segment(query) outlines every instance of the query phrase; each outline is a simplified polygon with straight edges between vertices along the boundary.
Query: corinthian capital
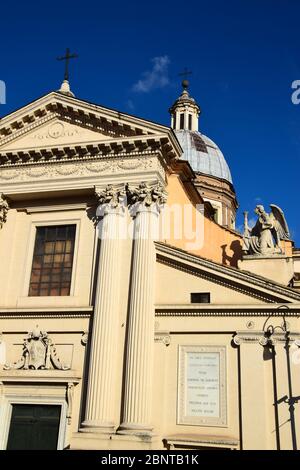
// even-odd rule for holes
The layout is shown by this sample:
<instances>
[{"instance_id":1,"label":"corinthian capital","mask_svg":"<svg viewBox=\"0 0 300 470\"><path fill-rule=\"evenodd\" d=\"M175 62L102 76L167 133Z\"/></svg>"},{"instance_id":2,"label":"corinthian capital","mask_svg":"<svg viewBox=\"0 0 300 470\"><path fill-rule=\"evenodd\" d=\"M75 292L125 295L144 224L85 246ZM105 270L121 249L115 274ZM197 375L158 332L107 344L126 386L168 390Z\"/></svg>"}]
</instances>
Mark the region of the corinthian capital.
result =
<instances>
[{"instance_id":1,"label":"corinthian capital","mask_svg":"<svg viewBox=\"0 0 300 470\"><path fill-rule=\"evenodd\" d=\"M106 188L99 192L95 189L96 196L98 197L98 201L100 205L107 205L111 207L112 208L118 208L123 201L126 196L125 186L124 185L116 186L110 184L106 186Z\"/></svg>"},{"instance_id":2,"label":"corinthian capital","mask_svg":"<svg viewBox=\"0 0 300 470\"><path fill-rule=\"evenodd\" d=\"M7 213L9 209L9 206L7 201L3 194L0 194L0 229L2 228L7 219Z\"/></svg>"},{"instance_id":3,"label":"corinthian capital","mask_svg":"<svg viewBox=\"0 0 300 470\"><path fill-rule=\"evenodd\" d=\"M149 208L152 204L163 205L167 200L167 194L162 184L158 182L153 184L150 184L145 182L141 182L138 187L133 188L128 186L127 188L127 192L130 205L134 204L139 203Z\"/></svg>"}]
</instances>

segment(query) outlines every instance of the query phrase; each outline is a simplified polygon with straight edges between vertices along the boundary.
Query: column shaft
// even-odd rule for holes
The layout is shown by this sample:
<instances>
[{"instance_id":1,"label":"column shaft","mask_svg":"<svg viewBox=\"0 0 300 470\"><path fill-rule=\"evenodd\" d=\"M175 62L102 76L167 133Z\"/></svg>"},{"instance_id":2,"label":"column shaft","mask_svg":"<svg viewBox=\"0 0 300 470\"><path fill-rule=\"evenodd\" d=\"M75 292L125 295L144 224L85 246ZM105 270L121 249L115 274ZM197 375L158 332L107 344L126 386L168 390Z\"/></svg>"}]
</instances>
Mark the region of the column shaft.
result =
<instances>
[{"instance_id":1,"label":"column shaft","mask_svg":"<svg viewBox=\"0 0 300 470\"><path fill-rule=\"evenodd\" d=\"M139 210L135 222L135 237L133 251L131 290L127 344L127 353L123 418L123 422L118 432L137 434L151 433L151 397L153 366L154 320L155 252L155 248L153 240L158 222L158 212L153 208L145 207Z\"/></svg>"},{"instance_id":2,"label":"column shaft","mask_svg":"<svg viewBox=\"0 0 300 470\"><path fill-rule=\"evenodd\" d=\"M119 297L121 246L121 241L118 236L122 215L119 209L113 209L104 216L102 228L98 274L92 336L90 365L88 383L86 414L85 420L82 424L82 431L91 432L113 432L116 427L115 393L117 376L116 333L118 329Z\"/></svg>"}]
</instances>

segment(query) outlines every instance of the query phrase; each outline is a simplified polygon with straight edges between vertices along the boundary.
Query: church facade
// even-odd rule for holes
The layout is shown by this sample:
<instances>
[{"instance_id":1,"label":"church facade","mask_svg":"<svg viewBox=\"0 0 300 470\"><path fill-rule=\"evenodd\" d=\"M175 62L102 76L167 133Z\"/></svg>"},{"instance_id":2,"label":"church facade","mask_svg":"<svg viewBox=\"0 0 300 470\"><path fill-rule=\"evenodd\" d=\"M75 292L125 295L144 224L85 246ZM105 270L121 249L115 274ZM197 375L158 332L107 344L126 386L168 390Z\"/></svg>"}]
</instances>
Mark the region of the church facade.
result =
<instances>
[{"instance_id":1,"label":"church facade","mask_svg":"<svg viewBox=\"0 0 300 470\"><path fill-rule=\"evenodd\" d=\"M215 143L198 131L199 106L188 93L188 83L184 80L182 93L171 108L171 128L75 98L66 79L59 91L50 93L4 117L0 121L0 449L297 449L300 444L300 326L299 253L289 236L283 212L273 204L271 214L257 208L257 225L250 230L245 217L245 236L234 230L238 204L229 168L221 151Z\"/></svg>"}]
</instances>

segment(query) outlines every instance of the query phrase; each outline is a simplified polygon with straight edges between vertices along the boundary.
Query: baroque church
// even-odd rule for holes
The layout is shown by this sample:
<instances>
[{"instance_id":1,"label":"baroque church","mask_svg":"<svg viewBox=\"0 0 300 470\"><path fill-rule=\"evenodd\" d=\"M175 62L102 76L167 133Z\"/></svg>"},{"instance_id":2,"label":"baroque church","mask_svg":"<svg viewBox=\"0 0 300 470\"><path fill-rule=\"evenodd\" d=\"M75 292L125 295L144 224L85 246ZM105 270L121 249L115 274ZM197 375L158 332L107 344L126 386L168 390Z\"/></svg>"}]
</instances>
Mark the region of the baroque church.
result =
<instances>
[{"instance_id":1,"label":"baroque church","mask_svg":"<svg viewBox=\"0 0 300 470\"><path fill-rule=\"evenodd\" d=\"M291 240L285 215L279 206L271 203L271 209L256 206L257 225L249 227L246 212L244 234L234 229L238 204L229 166L219 147L198 129L200 108L190 93L188 81L182 81L182 92L170 108L171 123L169 127L76 98L66 78L58 91L49 93L0 119L0 449L140 449L144 450L215 449L297 449L300 445L300 323L300 252Z\"/></svg>"}]
</instances>

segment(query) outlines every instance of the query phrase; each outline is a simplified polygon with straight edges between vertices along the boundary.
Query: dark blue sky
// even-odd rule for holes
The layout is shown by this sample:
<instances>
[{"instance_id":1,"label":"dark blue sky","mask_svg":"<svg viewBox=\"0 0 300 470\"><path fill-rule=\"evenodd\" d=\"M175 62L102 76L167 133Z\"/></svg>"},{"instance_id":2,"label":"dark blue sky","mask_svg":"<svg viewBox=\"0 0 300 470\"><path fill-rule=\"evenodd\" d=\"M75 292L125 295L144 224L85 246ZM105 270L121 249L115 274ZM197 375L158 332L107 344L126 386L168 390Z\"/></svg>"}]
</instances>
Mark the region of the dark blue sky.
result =
<instances>
[{"instance_id":1,"label":"dark blue sky","mask_svg":"<svg viewBox=\"0 0 300 470\"><path fill-rule=\"evenodd\" d=\"M230 166L240 205L238 225L242 224L242 210L252 211L257 203L279 205L284 211L296 244L300 246L299 195L300 178L300 106L292 103L292 82L300 78L300 0L183 1L122 2L118 0L73 2L53 0L49 3L33 2L7 2L1 5L0 79L7 83L7 104L0 106L1 116L50 91L58 88L63 76L63 65L54 59L68 47L79 54L79 59L71 62L71 86L77 97L130 113L165 124L169 124L168 109L180 92L179 72L186 66L193 70L190 91L201 106L200 130L214 140L221 148Z\"/></svg>"}]
</instances>

